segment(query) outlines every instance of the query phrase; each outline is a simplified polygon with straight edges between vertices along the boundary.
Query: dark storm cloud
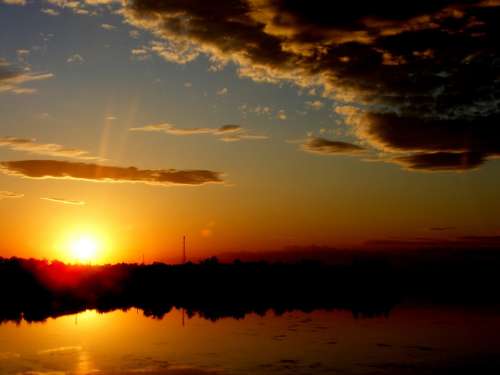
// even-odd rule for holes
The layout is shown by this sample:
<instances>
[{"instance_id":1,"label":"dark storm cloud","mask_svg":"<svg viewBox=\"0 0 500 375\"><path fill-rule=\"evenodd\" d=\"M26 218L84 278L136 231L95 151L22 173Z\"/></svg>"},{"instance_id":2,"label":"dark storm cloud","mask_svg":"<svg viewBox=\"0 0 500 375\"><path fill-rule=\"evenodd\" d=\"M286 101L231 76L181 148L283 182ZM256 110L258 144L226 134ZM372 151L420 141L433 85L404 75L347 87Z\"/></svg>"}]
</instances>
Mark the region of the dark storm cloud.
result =
<instances>
[{"instance_id":1,"label":"dark storm cloud","mask_svg":"<svg viewBox=\"0 0 500 375\"><path fill-rule=\"evenodd\" d=\"M358 135L367 141L378 149L391 152L412 152L412 154L394 157L391 160L411 170L430 170L434 171L455 170L467 170L476 168L490 158L494 158L500 155L500 118L498 114L473 119L467 118L443 119L410 117L387 113L383 114L372 114L361 115L354 120Z\"/></svg>"},{"instance_id":2,"label":"dark storm cloud","mask_svg":"<svg viewBox=\"0 0 500 375\"><path fill-rule=\"evenodd\" d=\"M498 153L498 122L500 110L500 73L499 38L500 0L470 0L405 2L386 0L371 3L352 1L333 8L332 3L320 0L303 2L288 0L234 0L217 2L216 12L212 3L200 0L180 1L128 0L123 13L130 24L149 30L164 43L183 48L168 48L168 59L176 62L175 50L195 58L201 53L209 54L215 70L229 62L237 63L240 75L256 80L274 82L286 80L301 86L322 85L323 95L339 102L361 108L363 131L355 132L376 150L393 153L414 153L416 169L467 169L479 165ZM466 164L456 161L465 155L470 159Z\"/></svg>"},{"instance_id":3,"label":"dark storm cloud","mask_svg":"<svg viewBox=\"0 0 500 375\"><path fill-rule=\"evenodd\" d=\"M445 119L408 117L385 113L387 114L371 114L363 116L358 127L362 136L381 149L392 151L422 151L435 152L439 151L464 152L472 150L487 155L500 154L500 115L484 117L473 120L465 119Z\"/></svg>"},{"instance_id":4,"label":"dark storm cloud","mask_svg":"<svg viewBox=\"0 0 500 375\"><path fill-rule=\"evenodd\" d=\"M345 142L339 141L334 141L319 137L309 137L301 146L302 149L307 152L325 155L335 155L342 154L347 155L358 154L361 152L365 151L365 149L357 145Z\"/></svg>"},{"instance_id":5,"label":"dark storm cloud","mask_svg":"<svg viewBox=\"0 0 500 375\"><path fill-rule=\"evenodd\" d=\"M133 167L119 167L94 164L72 162L53 160L23 160L19 161L6 161L0 163L0 172L10 175L31 178L77 179L82 180L106 182L125 182L132 183L137 182L156 185L200 185L210 183L219 183L223 182L221 173L207 170L177 170L173 169L161 170L143 170Z\"/></svg>"},{"instance_id":6,"label":"dark storm cloud","mask_svg":"<svg viewBox=\"0 0 500 375\"><path fill-rule=\"evenodd\" d=\"M401 156L393 158L392 161L403 166L405 168L411 170L438 171L453 171L468 170L476 168L485 161L484 155L473 152L456 153L446 152L438 152L434 153L417 153L405 156Z\"/></svg>"}]
</instances>

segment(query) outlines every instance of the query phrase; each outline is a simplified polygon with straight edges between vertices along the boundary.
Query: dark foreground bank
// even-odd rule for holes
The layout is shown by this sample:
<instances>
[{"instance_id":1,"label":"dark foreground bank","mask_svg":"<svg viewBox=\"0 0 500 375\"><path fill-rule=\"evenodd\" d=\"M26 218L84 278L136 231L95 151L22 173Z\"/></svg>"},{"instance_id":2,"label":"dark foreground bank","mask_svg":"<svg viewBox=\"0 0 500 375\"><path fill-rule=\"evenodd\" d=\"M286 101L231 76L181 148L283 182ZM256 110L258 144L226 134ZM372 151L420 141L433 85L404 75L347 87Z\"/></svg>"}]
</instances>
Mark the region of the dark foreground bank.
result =
<instances>
[{"instance_id":1,"label":"dark foreground bank","mask_svg":"<svg viewBox=\"0 0 500 375\"><path fill-rule=\"evenodd\" d=\"M500 301L498 290L500 278L500 252L492 250L461 252L439 252L401 256L387 253L355 256L344 264L328 265L313 261L304 261L291 264L285 263L245 262L236 261L226 264L219 263L214 257L195 264L171 265L157 263L149 265L125 264L94 266L73 265L30 259L0 259L0 321L42 321L48 318L90 309L104 312L116 309L139 308L148 316L160 318L174 307L185 309L188 315L196 314L211 320L227 317L240 318L251 312L262 314L269 310L281 313L292 310L309 311L320 309L349 309L357 317L388 315L393 307L404 300L420 303L455 304L466 307L497 306Z\"/></svg>"}]
</instances>

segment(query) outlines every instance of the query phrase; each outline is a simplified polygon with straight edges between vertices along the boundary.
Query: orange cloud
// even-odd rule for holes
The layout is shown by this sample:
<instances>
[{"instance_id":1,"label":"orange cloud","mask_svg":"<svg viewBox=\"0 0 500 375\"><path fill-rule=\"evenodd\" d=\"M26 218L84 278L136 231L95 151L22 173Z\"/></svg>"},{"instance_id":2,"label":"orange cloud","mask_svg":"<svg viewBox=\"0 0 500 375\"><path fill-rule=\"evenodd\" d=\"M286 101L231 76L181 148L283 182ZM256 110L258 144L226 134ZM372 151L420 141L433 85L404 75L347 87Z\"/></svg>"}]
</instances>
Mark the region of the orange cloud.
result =
<instances>
[{"instance_id":1,"label":"orange cloud","mask_svg":"<svg viewBox=\"0 0 500 375\"><path fill-rule=\"evenodd\" d=\"M173 169L159 170L143 170L133 167L127 167L107 166L96 164L82 163L53 160L22 160L20 161L5 161L0 163L0 172L9 175L28 178L45 179L72 179L99 182L146 183L145 184L166 186L177 185L201 185L211 183L222 183L222 173L208 170L177 170Z\"/></svg>"}]
</instances>

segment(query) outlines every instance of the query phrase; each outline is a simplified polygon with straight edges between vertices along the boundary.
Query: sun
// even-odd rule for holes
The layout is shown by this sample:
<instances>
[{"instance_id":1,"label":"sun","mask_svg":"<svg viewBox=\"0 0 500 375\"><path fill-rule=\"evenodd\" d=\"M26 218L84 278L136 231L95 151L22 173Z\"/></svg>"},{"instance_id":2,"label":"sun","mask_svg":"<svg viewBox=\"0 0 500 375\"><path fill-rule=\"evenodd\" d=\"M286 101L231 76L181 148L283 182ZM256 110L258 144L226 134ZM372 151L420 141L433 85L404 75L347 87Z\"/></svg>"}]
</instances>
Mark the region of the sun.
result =
<instances>
[{"instance_id":1,"label":"sun","mask_svg":"<svg viewBox=\"0 0 500 375\"><path fill-rule=\"evenodd\" d=\"M112 243L108 228L96 222L94 225L84 223L65 228L59 228L60 232L55 236L53 248L54 253L54 258L70 264L90 264L94 265L103 264L108 261L111 253Z\"/></svg>"},{"instance_id":2,"label":"sun","mask_svg":"<svg viewBox=\"0 0 500 375\"><path fill-rule=\"evenodd\" d=\"M96 260L98 249L99 251L99 241L94 237L90 235L81 235L71 240L69 246L71 253L73 259L78 262L85 263L89 263Z\"/></svg>"}]
</instances>

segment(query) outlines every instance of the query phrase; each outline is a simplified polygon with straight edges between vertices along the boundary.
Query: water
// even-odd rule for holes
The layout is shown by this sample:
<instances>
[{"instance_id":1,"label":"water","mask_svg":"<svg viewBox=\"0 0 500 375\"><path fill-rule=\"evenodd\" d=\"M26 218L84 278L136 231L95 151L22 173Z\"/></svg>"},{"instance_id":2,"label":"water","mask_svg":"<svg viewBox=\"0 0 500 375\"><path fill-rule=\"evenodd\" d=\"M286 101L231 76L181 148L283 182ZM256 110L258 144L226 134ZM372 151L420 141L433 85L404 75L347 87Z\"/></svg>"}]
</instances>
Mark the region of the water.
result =
<instances>
[{"instance_id":1,"label":"water","mask_svg":"<svg viewBox=\"0 0 500 375\"><path fill-rule=\"evenodd\" d=\"M47 375L122 374L133 375L270 374L384 374L489 373L500 353L500 315L497 311L469 310L446 307L427 307L401 306L394 309L388 317L355 319L348 311L318 311L310 313L293 312L278 316L271 312L261 316L251 314L240 320L226 318L213 322L196 316L188 318L179 310L173 310L162 319L146 318L142 312L132 309L101 314L91 311L50 319L43 323L5 323L0 326L0 374Z\"/></svg>"}]
</instances>

